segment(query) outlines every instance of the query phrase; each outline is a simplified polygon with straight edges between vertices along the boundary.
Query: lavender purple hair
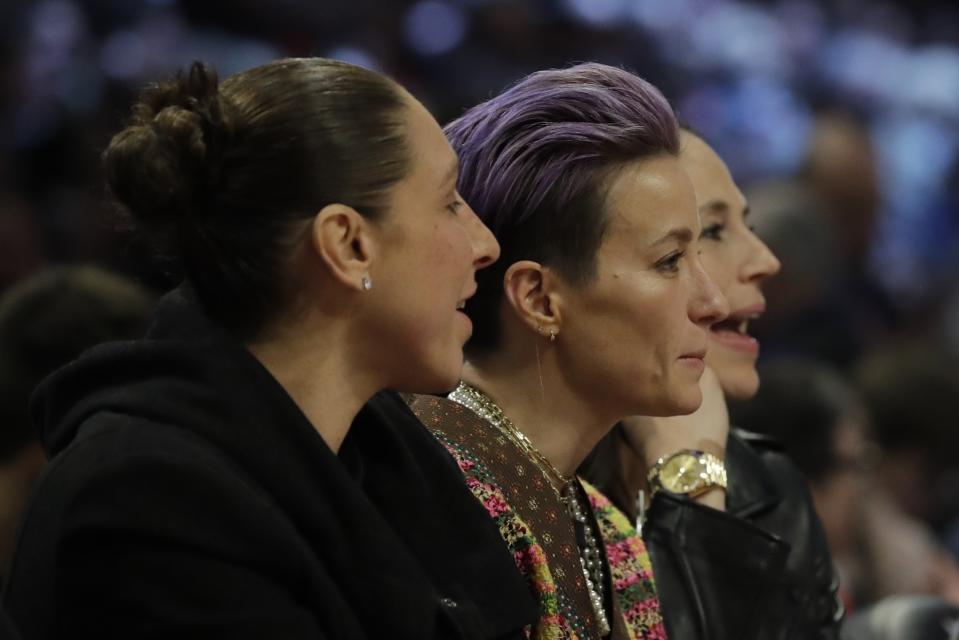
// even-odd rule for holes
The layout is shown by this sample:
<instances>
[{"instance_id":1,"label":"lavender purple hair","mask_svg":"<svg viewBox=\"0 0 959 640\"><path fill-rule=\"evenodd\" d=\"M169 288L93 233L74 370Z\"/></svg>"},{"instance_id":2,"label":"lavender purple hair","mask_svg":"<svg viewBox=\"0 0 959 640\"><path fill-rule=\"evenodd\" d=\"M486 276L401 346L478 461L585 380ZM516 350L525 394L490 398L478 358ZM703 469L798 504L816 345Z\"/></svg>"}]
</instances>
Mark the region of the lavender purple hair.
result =
<instances>
[{"instance_id":1,"label":"lavender purple hair","mask_svg":"<svg viewBox=\"0 0 959 640\"><path fill-rule=\"evenodd\" d=\"M498 263L477 273L479 291L466 306L475 328L467 350L474 355L495 348L499 340L498 311L502 298L502 278L507 268L520 259L534 260L552 268L572 282L585 285L595 275L595 256L608 227L604 203L608 179L622 164L661 154L679 154L678 122L668 102L654 86L624 69L588 62L565 69L535 72L495 97L474 107L444 129L460 159L459 192L496 236L502 248Z\"/></svg>"}]
</instances>

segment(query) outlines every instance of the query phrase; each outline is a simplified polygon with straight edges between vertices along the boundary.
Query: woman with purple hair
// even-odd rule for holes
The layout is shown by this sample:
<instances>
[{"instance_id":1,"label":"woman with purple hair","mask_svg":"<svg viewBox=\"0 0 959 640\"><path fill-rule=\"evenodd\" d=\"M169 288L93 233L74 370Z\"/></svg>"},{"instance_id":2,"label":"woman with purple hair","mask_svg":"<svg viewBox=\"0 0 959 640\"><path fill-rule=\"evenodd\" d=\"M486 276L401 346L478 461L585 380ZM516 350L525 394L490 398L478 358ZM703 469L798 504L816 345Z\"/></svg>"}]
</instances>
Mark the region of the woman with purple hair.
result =
<instances>
[{"instance_id":1,"label":"woman with purple hair","mask_svg":"<svg viewBox=\"0 0 959 640\"><path fill-rule=\"evenodd\" d=\"M694 190L678 159L679 132L673 111L657 89L631 73L596 63L535 73L445 127L460 160L459 191L493 232L501 246L501 261L477 275L479 289L465 309L475 325L460 386L446 399L418 395L411 407L456 459L468 485L497 525L541 610L529 633L537 638L663 638L677 628L671 620L706 619L708 626L696 638L760 638L771 615L766 597L786 554L782 542L725 513L723 460L708 451L709 434L677 434L675 445L697 450L710 476L707 490L688 497L661 495L654 500L645 526L652 554L622 513L575 473L582 460L619 419L636 414L665 416L692 413L719 388L714 376L704 374L709 327L727 316L727 303L705 272L698 256L700 230ZM675 593L658 592L655 575L668 574Z\"/></svg>"}]
</instances>

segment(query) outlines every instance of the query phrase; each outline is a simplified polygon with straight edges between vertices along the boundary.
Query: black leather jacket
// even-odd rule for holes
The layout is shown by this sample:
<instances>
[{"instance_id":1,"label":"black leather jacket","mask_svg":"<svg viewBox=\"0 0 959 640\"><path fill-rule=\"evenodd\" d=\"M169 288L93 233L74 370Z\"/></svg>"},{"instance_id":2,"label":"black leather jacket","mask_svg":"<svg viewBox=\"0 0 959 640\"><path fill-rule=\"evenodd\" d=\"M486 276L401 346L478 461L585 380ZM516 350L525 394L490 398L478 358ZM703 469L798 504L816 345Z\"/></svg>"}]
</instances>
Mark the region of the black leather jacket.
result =
<instances>
[{"instance_id":1,"label":"black leather jacket","mask_svg":"<svg viewBox=\"0 0 959 640\"><path fill-rule=\"evenodd\" d=\"M733 428L727 441L726 464L728 477L727 512L722 512L661 492L652 500L643 531L652 562L668 636L674 640L838 640L843 610L837 595L838 583L824 535L805 481L794 465L768 437ZM612 489L609 497L628 513L632 505L623 504L623 493Z\"/></svg>"},{"instance_id":2,"label":"black leather jacket","mask_svg":"<svg viewBox=\"0 0 959 640\"><path fill-rule=\"evenodd\" d=\"M783 452L775 439L734 427L727 442L726 460L729 485L727 496L727 513L750 522L775 535L791 546L779 595L782 618L778 627L765 637L778 640L809 638L829 640L839 638L839 629L845 610L838 595L839 582L821 523L813 505L806 480L792 461Z\"/></svg>"}]
</instances>

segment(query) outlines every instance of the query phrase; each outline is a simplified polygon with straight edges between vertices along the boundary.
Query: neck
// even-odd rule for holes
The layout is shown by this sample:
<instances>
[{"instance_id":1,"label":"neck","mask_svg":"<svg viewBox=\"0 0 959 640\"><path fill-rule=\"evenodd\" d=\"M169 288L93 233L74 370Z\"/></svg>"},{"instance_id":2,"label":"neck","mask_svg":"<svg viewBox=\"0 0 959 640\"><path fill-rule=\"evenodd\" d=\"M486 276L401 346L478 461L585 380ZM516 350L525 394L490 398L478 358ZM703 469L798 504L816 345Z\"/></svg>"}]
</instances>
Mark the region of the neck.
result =
<instances>
[{"instance_id":1,"label":"neck","mask_svg":"<svg viewBox=\"0 0 959 640\"><path fill-rule=\"evenodd\" d=\"M365 372L373 369L358 365L354 349L350 349L349 332L346 327L338 328L335 322L318 328L303 320L294 326L286 326L271 332L269 337L247 345L248 349L274 377L287 392L333 452L338 451L356 415L368 399L381 388L375 376Z\"/></svg>"},{"instance_id":2,"label":"neck","mask_svg":"<svg viewBox=\"0 0 959 640\"><path fill-rule=\"evenodd\" d=\"M635 435L629 427L624 423L616 439L615 454L616 460L609 463L618 464L620 472L614 481L622 488L624 512L634 521L637 516L636 494L640 490L646 490L648 501L649 492L647 477L649 467L643 454L641 446L637 444Z\"/></svg>"},{"instance_id":3,"label":"neck","mask_svg":"<svg viewBox=\"0 0 959 640\"><path fill-rule=\"evenodd\" d=\"M571 477L585 458L615 422L616 418L608 416L571 388L560 374L556 361L555 346L545 343L539 344L539 357L537 362L533 338L530 342L530 353L499 353L476 362L466 362L462 379L490 397L515 426L552 465L565 477Z\"/></svg>"}]
</instances>

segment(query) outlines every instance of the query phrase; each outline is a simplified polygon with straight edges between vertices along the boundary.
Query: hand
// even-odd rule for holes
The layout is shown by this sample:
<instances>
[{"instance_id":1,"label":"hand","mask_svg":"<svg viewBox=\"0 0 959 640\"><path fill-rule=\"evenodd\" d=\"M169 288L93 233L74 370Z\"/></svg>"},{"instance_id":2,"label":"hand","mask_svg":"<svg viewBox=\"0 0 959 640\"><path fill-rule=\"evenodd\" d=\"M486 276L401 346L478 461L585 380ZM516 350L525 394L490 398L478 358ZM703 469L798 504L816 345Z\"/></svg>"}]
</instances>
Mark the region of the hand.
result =
<instances>
[{"instance_id":1,"label":"hand","mask_svg":"<svg viewBox=\"0 0 959 640\"><path fill-rule=\"evenodd\" d=\"M729 418L725 398L717 376L708 366L699 381L703 399L700 409L689 415L665 417L633 416L623 420L624 435L631 448L643 458L646 469L651 468L661 457L685 449L702 450L725 460L725 447L729 430ZM696 499L715 508L724 508L725 497L722 491L710 491Z\"/></svg>"}]
</instances>

